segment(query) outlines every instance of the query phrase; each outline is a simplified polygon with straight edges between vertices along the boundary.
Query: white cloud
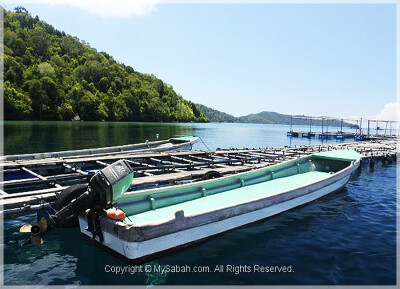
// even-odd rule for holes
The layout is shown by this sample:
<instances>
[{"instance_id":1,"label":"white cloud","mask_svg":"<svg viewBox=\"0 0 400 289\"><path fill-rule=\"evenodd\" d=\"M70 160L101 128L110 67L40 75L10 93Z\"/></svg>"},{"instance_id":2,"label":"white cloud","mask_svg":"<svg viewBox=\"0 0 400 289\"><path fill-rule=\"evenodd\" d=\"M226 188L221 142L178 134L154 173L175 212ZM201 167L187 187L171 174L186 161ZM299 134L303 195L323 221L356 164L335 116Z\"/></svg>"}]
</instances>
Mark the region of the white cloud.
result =
<instances>
[{"instance_id":1,"label":"white cloud","mask_svg":"<svg viewBox=\"0 0 400 289\"><path fill-rule=\"evenodd\" d=\"M155 10L155 7L159 0L23 0L19 1L13 0L5 0L6 3L19 5L28 4L37 4L60 5L66 5L88 11L91 13L100 15L104 17L112 17L127 18L133 15L140 16Z\"/></svg>"},{"instance_id":2,"label":"white cloud","mask_svg":"<svg viewBox=\"0 0 400 289\"><path fill-rule=\"evenodd\" d=\"M387 103L377 116L376 114L372 119L382 120L386 120L393 121L400 120L400 104L396 102L392 103Z\"/></svg>"}]
</instances>

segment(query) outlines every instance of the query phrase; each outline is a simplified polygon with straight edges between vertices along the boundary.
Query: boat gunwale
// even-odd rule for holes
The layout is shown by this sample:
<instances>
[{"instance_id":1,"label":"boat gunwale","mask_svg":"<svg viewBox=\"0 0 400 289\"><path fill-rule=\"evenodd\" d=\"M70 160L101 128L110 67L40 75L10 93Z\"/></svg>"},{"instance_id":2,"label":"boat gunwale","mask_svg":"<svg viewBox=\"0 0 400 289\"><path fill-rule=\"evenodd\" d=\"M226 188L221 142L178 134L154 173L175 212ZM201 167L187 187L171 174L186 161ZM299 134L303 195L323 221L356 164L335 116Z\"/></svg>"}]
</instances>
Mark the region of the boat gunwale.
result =
<instances>
[{"instance_id":1,"label":"boat gunwale","mask_svg":"<svg viewBox=\"0 0 400 289\"><path fill-rule=\"evenodd\" d=\"M158 191L178 189L183 189L190 186L206 184L214 182L218 182L222 180L226 180L232 178L232 179L236 178L240 179L240 176L260 172L264 170L268 171L269 170L275 167L283 166L288 164L292 162L294 163L302 159L311 158L312 156L311 154L301 158L292 160L288 160L277 164L272 165L254 169L249 171L241 172L236 174L223 176L215 179L204 180L193 183L189 183L183 184L167 187L162 187L149 189L145 189L136 191L129 191L123 194L119 199L120 201L130 196L134 196L147 195L154 192L156 195Z\"/></svg>"},{"instance_id":2,"label":"boat gunwale","mask_svg":"<svg viewBox=\"0 0 400 289\"><path fill-rule=\"evenodd\" d=\"M282 171L287 168L286 166L291 163L295 164L299 162L314 158L313 154L309 154L304 156L300 158L295 159L287 160L283 162L269 166L265 166L260 168L251 169L251 170L229 175L223 176L215 179L198 181L194 183L189 183L165 187L138 190L136 191L128 191L119 198L119 202L130 197L139 196L144 196L154 194L154 196L163 191L167 192L170 190L182 189L183 190L189 187L194 186L198 186L215 182L219 182L230 179L236 179L240 180L241 176L249 175L264 171L269 173L273 172L273 173ZM335 161L345 162L347 161L341 160L332 160ZM274 172L273 170L274 168L280 168ZM325 158L319 157L318 160L322 160ZM253 178L259 178L255 176L254 176ZM130 203L129 201L126 203Z\"/></svg>"},{"instance_id":3,"label":"boat gunwale","mask_svg":"<svg viewBox=\"0 0 400 289\"><path fill-rule=\"evenodd\" d=\"M341 170L333 174L327 173L327 177L317 181L300 186L271 195L266 197L262 197L249 201L245 201L239 202L234 205L229 206L218 209L219 210L231 209L237 206L249 204L254 203L273 197L290 193L296 190L301 190L311 186L319 184L328 180L332 180L326 185L329 185L341 179L342 178L333 179L337 176L341 174L345 174L349 170L353 170L353 166L359 164L360 161L357 161L358 163L352 162L347 166ZM153 222L141 223L137 225L133 224L123 223L130 227L142 227L150 225L159 225L176 219L175 217L170 219L164 219L159 222ZM215 211L205 211L197 214L184 215L185 218L201 216L207 214L214 212ZM253 185L248 185L251 186Z\"/></svg>"}]
</instances>

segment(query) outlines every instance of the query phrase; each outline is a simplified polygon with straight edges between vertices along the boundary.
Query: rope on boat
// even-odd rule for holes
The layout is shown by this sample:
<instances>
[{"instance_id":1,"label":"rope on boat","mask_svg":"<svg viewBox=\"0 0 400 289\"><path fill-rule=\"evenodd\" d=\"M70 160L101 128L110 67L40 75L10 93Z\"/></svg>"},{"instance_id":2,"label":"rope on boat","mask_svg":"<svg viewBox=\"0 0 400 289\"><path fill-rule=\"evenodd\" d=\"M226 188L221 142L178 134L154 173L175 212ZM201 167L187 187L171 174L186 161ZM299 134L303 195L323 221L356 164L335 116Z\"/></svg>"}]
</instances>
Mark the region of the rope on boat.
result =
<instances>
[{"instance_id":1,"label":"rope on boat","mask_svg":"<svg viewBox=\"0 0 400 289\"><path fill-rule=\"evenodd\" d=\"M209 151L210 149L205 143L202 139L200 135L199 138L204 145Z\"/></svg>"}]
</instances>

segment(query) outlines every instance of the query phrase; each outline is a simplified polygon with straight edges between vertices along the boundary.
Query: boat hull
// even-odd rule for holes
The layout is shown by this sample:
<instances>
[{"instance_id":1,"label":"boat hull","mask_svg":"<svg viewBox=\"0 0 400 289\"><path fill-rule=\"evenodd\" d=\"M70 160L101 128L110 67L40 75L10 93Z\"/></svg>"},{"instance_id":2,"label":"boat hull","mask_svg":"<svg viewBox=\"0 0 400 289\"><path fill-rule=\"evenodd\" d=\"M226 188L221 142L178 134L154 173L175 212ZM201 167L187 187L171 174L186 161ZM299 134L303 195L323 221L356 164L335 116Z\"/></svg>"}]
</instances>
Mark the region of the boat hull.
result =
<instances>
[{"instance_id":1,"label":"boat hull","mask_svg":"<svg viewBox=\"0 0 400 289\"><path fill-rule=\"evenodd\" d=\"M324 196L342 189L346 184L351 174L359 165L359 160L342 171L337 173L326 179L304 187L296 188L283 194L287 196L291 195L296 197L286 199L281 196L276 200L269 202L261 201L249 203L235 208L229 208L225 211L223 216L230 216L232 217L213 216L214 212L201 216L197 216L197 218L210 219L216 217L219 221L205 222L199 226L192 225L188 228L182 228L171 233L163 232L158 236L149 237L143 240L136 240L132 241L117 234L113 233L112 227L118 227L118 222L107 219L103 220L102 224L104 241L101 244L98 239L92 239L93 242L118 256L132 264L136 264L156 258L171 251L197 243L227 231L259 221L299 206L306 204ZM86 231L87 223L85 217L81 216L79 220L81 232L85 237L90 239L93 235ZM170 227L168 230L173 231Z\"/></svg>"}]
</instances>

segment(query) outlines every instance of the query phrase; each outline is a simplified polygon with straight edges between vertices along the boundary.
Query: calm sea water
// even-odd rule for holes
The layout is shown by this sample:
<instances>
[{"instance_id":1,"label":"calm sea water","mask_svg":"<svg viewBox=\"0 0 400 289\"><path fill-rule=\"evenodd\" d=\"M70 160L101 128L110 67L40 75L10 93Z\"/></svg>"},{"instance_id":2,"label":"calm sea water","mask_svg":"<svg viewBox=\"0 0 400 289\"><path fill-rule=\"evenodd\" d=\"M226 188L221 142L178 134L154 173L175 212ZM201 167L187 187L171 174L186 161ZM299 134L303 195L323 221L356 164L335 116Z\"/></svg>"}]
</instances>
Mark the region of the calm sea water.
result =
<instances>
[{"instance_id":1,"label":"calm sea water","mask_svg":"<svg viewBox=\"0 0 400 289\"><path fill-rule=\"evenodd\" d=\"M255 224L229 232L198 245L156 260L148 264L169 265L207 266L213 272L216 265L251 266L291 266L294 272L288 273L221 272L203 273L156 273L116 274L104 272L114 266L125 266L126 264L82 239L77 228L57 230L45 236L45 243L39 247L30 245L25 247L19 245L25 237L17 231L22 224L34 222L35 213L6 216L4 226L4 280L6 285L64 285L68 284L99 285L119 284L124 285L178 284L203 285L209 284L256 285L296 284L311 285L396 285L396 165L377 165L372 171L366 166L352 176L346 188L337 193ZM270 147L321 143L317 139L286 138L287 125L228 124L166 124L154 123L56 122L4 122L4 153L9 154L52 151L116 145L155 140L157 132L162 140L177 135L199 135L203 142L198 142L193 149L240 147ZM296 129L307 131L309 127L296 127Z\"/></svg>"}]
</instances>

